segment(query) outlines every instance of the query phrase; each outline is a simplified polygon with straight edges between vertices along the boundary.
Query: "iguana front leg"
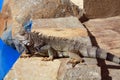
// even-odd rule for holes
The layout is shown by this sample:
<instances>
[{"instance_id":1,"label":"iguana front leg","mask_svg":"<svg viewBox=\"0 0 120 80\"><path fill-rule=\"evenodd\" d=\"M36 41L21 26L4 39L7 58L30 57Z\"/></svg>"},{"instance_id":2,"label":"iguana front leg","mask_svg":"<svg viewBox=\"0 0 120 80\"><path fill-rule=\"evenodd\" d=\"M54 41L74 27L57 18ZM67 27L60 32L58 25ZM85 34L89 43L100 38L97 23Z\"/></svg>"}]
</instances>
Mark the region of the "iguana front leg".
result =
<instances>
[{"instance_id":1,"label":"iguana front leg","mask_svg":"<svg viewBox=\"0 0 120 80\"><path fill-rule=\"evenodd\" d=\"M52 61L54 58L53 48L49 47L48 50L48 56L50 57L46 57L41 60L45 61Z\"/></svg>"},{"instance_id":2,"label":"iguana front leg","mask_svg":"<svg viewBox=\"0 0 120 80\"><path fill-rule=\"evenodd\" d=\"M51 46L47 45L44 46L39 49L39 51L41 55L47 56L49 57L45 57L41 60L44 61L52 61L54 58L54 50Z\"/></svg>"}]
</instances>

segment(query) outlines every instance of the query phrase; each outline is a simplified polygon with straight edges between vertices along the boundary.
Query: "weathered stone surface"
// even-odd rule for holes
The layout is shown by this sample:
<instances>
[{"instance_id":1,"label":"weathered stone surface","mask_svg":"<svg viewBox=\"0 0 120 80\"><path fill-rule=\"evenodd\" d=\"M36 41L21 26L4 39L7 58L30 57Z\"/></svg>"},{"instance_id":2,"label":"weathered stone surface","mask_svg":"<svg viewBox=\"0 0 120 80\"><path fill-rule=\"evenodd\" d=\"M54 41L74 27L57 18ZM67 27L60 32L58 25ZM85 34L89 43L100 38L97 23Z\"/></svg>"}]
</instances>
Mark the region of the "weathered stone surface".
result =
<instances>
[{"instance_id":1,"label":"weathered stone surface","mask_svg":"<svg viewBox=\"0 0 120 80\"><path fill-rule=\"evenodd\" d=\"M4 80L57 80L57 72L59 68L60 64L60 61L59 60L49 61L45 62L47 61L41 61L41 58L33 57L32 58L28 58L24 59L25 58L20 58L15 64L8 74L5 78Z\"/></svg>"},{"instance_id":2,"label":"weathered stone surface","mask_svg":"<svg viewBox=\"0 0 120 80\"><path fill-rule=\"evenodd\" d=\"M90 66L82 65L80 66L78 67L80 68L68 69L68 72L67 70L66 74L64 78L64 80L101 80L100 69L100 68L96 66L92 66L88 65Z\"/></svg>"},{"instance_id":3,"label":"weathered stone surface","mask_svg":"<svg viewBox=\"0 0 120 80\"><path fill-rule=\"evenodd\" d=\"M1 36L3 32L7 27L7 25L9 25L11 21L11 15L10 8L8 4L10 1L8 0L4 0L2 12L0 14L0 36Z\"/></svg>"},{"instance_id":4,"label":"weathered stone surface","mask_svg":"<svg viewBox=\"0 0 120 80\"><path fill-rule=\"evenodd\" d=\"M103 19L94 19L84 23L85 25L92 34L94 36L95 36L97 42L100 47L109 51L112 53L117 55L120 56L120 25L119 27L120 23L119 24L120 20L120 17L118 16L119 17L114 17Z\"/></svg>"},{"instance_id":5,"label":"weathered stone surface","mask_svg":"<svg viewBox=\"0 0 120 80\"><path fill-rule=\"evenodd\" d=\"M73 28L77 28L75 27L81 28L85 28L83 26L78 19L79 18L74 17L70 16L72 17L57 18L43 19L38 19L34 20L33 24L33 28L35 28L39 27L37 28L42 27L56 27L61 28L59 27Z\"/></svg>"},{"instance_id":6,"label":"weathered stone surface","mask_svg":"<svg viewBox=\"0 0 120 80\"><path fill-rule=\"evenodd\" d=\"M35 31L43 33L44 35L51 36L62 37L70 39L78 40L82 42L85 46L87 46L91 45L91 42L86 29L84 27L79 21L76 17L65 17L67 18L63 18L49 19L42 19L34 20L33 23L32 31Z\"/></svg>"},{"instance_id":7,"label":"weathered stone surface","mask_svg":"<svg viewBox=\"0 0 120 80\"><path fill-rule=\"evenodd\" d=\"M116 16L120 15L120 8L119 10L120 4L120 0L113 0L115 1L111 0L84 0L84 9L87 17L90 18L103 18L107 17Z\"/></svg>"},{"instance_id":8,"label":"weathered stone surface","mask_svg":"<svg viewBox=\"0 0 120 80\"><path fill-rule=\"evenodd\" d=\"M101 74L100 69L97 65L96 66L97 62L95 59L85 58L84 61L85 59L85 64L83 63L84 64L80 64L76 65L73 69L70 64L67 64L66 66L66 64L68 60L65 61L61 63L58 73L58 75L57 79L60 80L101 80ZM64 67L64 71L63 69ZM86 64L88 65L85 65Z\"/></svg>"},{"instance_id":9,"label":"weathered stone surface","mask_svg":"<svg viewBox=\"0 0 120 80\"><path fill-rule=\"evenodd\" d=\"M83 63L84 64L80 64L76 65L73 69L71 66L72 65L66 65L67 61L68 60L63 60L61 64L58 72L58 76L57 79L60 80L118 80L120 75L120 67L119 65L112 62L107 61L88 58L84 58L85 62L85 64Z\"/></svg>"},{"instance_id":10,"label":"weathered stone surface","mask_svg":"<svg viewBox=\"0 0 120 80\"><path fill-rule=\"evenodd\" d=\"M47 18L55 18L59 17L74 16L78 17L78 18L82 16L82 10L77 6L69 0L21 0L23 1L19 0L9 0L8 2L6 1L5 7L5 11L6 15L8 12L11 16L12 20L12 36L14 37L21 29L23 23L27 21L28 18L29 20L28 16L29 18L31 15L32 19ZM6 16L8 16L7 14Z\"/></svg>"},{"instance_id":11,"label":"weathered stone surface","mask_svg":"<svg viewBox=\"0 0 120 80\"><path fill-rule=\"evenodd\" d=\"M0 14L0 37L2 35L3 31L7 29L7 28L10 24L11 22L11 18L4 18L6 17L1 15L3 14Z\"/></svg>"},{"instance_id":12,"label":"weathered stone surface","mask_svg":"<svg viewBox=\"0 0 120 80\"><path fill-rule=\"evenodd\" d=\"M12 79L19 80L27 80L25 79L34 80L65 80L99 80L103 79L108 80L111 78L113 80L119 80L120 72L120 66L112 62L106 61L107 62L101 61L100 62L95 59L88 58L84 58L85 62L85 64L79 64L74 68L72 68L70 64L66 64L69 59L56 59L53 61L41 61L41 58L35 57L31 57L33 58L20 58L15 64L8 74L5 78L5 80L14 80ZM98 64L102 64L101 66L96 65Z\"/></svg>"},{"instance_id":13,"label":"weathered stone surface","mask_svg":"<svg viewBox=\"0 0 120 80\"><path fill-rule=\"evenodd\" d=\"M3 16L6 20L6 18L10 18L12 16L11 13L11 9L9 4L11 3L11 0L4 0L3 6L1 14L2 14L2 18Z\"/></svg>"},{"instance_id":14,"label":"weathered stone surface","mask_svg":"<svg viewBox=\"0 0 120 80\"><path fill-rule=\"evenodd\" d=\"M39 31L44 34L49 35L60 37L70 38L74 38L75 40L75 38L79 40L80 39L82 43L86 45L84 46L91 45L91 42L89 38L88 34L86 30L83 26L78 20L76 17L67 17L65 18L48 19L43 19L33 20L32 32L33 31ZM57 78L56 74L57 76L58 69L60 62L57 60L56 60L52 62L44 62L40 61L40 58L20 59L22 58L20 58L13 68L9 73L6 80L10 78L11 79L16 79L14 78L22 79L27 80L25 79L34 80L32 79L36 80L40 80L38 79L45 80L55 80ZM16 73L13 71L16 71L17 77L13 75ZM42 64L46 66L44 66L40 65ZM49 65L47 64L50 63ZM35 70L36 68L36 72ZM54 73L54 77L53 75Z\"/></svg>"},{"instance_id":15,"label":"weathered stone surface","mask_svg":"<svg viewBox=\"0 0 120 80\"><path fill-rule=\"evenodd\" d=\"M78 6L74 5L70 0L21 0L23 1L19 0L10 0L13 1L9 4L11 8L12 16L16 16L20 15L18 16L22 15L24 17L27 13L27 15L30 14L31 14L34 19L43 18L48 18L59 17L63 17L72 15L75 16L79 16L80 11Z\"/></svg>"},{"instance_id":16,"label":"weathered stone surface","mask_svg":"<svg viewBox=\"0 0 120 80\"><path fill-rule=\"evenodd\" d=\"M79 64L74 68L72 68L70 64L66 64L69 59L56 59L52 62L53 61L41 61L41 58L35 57L31 57L33 58L20 58L15 64L8 74L5 78L5 80L13 80L11 79L20 80L27 80L25 79L34 80L52 80L99 80L103 79L108 80L111 78L113 80L119 80L120 72L120 66L112 62L106 61L98 61L95 59L88 58L84 58L85 62L85 64ZM97 64L103 64L99 66Z\"/></svg>"},{"instance_id":17,"label":"weathered stone surface","mask_svg":"<svg viewBox=\"0 0 120 80\"><path fill-rule=\"evenodd\" d=\"M0 35L1 37L2 33L4 30L5 21L4 18L0 17Z\"/></svg>"}]
</instances>

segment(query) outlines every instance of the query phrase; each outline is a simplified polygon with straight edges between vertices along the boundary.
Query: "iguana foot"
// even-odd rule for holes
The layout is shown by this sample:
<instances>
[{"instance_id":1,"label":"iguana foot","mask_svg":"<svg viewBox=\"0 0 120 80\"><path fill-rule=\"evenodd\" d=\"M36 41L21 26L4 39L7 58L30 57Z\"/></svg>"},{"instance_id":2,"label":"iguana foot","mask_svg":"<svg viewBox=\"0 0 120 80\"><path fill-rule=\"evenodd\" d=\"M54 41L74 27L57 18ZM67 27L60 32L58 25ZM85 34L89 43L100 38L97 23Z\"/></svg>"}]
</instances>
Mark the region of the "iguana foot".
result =
<instances>
[{"instance_id":1,"label":"iguana foot","mask_svg":"<svg viewBox=\"0 0 120 80\"><path fill-rule=\"evenodd\" d=\"M46 57L42 58L42 61L53 61L53 58L51 57Z\"/></svg>"},{"instance_id":2,"label":"iguana foot","mask_svg":"<svg viewBox=\"0 0 120 80\"><path fill-rule=\"evenodd\" d=\"M29 58L33 56L31 54L27 54L25 55L21 55L20 58Z\"/></svg>"},{"instance_id":3,"label":"iguana foot","mask_svg":"<svg viewBox=\"0 0 120 80\"><path fill-rule=\"evenodd\" d=\"M67 63L67 64L71 63L72 65L72 67L74 67L79 63L83 63L85 61L82 59L79 60L75 59L70 59Z\"/></svg>"}]
</instances>

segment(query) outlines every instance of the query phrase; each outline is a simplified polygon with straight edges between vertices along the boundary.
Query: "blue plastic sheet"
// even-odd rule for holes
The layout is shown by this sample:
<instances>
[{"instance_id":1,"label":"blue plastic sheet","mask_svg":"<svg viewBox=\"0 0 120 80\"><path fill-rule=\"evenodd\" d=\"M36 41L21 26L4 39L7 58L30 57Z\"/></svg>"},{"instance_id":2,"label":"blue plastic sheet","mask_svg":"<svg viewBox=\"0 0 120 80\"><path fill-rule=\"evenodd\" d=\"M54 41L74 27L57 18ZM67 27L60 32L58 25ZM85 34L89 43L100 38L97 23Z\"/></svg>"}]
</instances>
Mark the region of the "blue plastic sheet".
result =
<instances>
[{"instance_id":1,"label":"blue plastic sheet","mask_svg":"<svg viewBox=\"0 0 120 80\"><path fill-rule=\"evenodd\" d=\"M0 0L0 12L1 12L3 4L3 1L5 0Z\"/></svg>"},{"instance_id":2,"label":"blue plastic sheet","mask_svg":"<svg viewBox=\"0 0 120 80\"><path fill-rule=\"evenodd\" d=\"M31 32L32 26L32 20L30 20L24 24L24 27L25 31L30 32Z\"/></svg>"},{"instance_id":3,"label":"blue plastic sheet","mask_svg":"<svg viewBox=\"0 0 120 80\"><path fill-rule=\"evenodd\" d=\"M20 54L17 52L19 51L17 51L11 47L7 45L0 39L0 80L3 80L5 76L12 67L16 60L19 58Z\"/></svg>"}]
</instances>

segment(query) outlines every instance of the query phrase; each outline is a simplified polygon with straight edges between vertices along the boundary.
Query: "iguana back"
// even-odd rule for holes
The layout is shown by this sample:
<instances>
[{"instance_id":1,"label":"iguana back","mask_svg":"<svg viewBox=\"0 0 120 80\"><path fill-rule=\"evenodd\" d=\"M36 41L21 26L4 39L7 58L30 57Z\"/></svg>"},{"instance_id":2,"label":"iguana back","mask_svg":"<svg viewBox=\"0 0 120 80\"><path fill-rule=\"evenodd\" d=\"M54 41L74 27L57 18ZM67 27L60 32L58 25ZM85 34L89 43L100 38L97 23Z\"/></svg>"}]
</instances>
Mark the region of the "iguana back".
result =
<instances>
[{"instance_id":1,"label":"iguana back","mask_svg":"<svg viewBox=\"0 0 120 80\"><path fill-rule=\"evenodd\" d=\"M37 51L35 52L38 52L44 50L49 53L44 55L51 56L52 54L52 58L56 57L54 55L54 51L53 50L54 50L58 52L57 55L59 56L60 54L59 52L66 52L61 54L64 56L68 56L73 59L76 59L77 62L80 62L81 61L81 57L80 59L81 55L83 57L95 58L99 58L114 62L120 64L120 58L114 55L113 55L106 51L97 47L89 46L87 46L87 47L83 45L80 41L75 40L71 40L63 38L50 36L46 36L40 33L36 32L30 32L29 35L30 35L28 41L29 39L30 44L27 46L31 45L35 48L33 49ZM44 49L41 48L44 47ZM46 46L47 44L47 48ZM54 49L52 50L50 49ZM43 52L42 54L44 54Z\"/></svg>"}]
</instances>

